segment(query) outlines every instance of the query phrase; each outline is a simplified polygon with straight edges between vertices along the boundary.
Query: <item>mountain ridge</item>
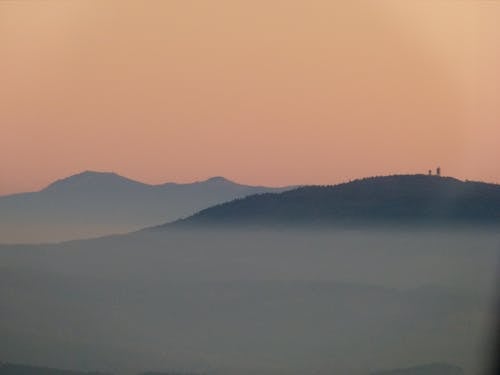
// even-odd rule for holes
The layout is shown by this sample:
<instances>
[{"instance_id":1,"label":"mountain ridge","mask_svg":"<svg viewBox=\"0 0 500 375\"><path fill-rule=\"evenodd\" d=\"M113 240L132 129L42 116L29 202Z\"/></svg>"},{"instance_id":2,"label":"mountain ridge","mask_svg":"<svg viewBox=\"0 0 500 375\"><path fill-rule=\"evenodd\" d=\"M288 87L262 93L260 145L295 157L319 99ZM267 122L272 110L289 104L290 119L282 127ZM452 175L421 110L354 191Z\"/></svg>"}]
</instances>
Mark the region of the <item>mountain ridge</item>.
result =
<instances>
[{"instance_id":1,"label":"mountain ridge","mask_svg":"<svg viewBox=\"0 0 500 375\"><path fill-rule=\"evenodd\" d=\"M156 184L147 183L118 174L114 172L104 171L85 170L81 172L77 173L55 180L39 190L0 195L0 199L6 197L24 194L37 193L37 192L50 191L61 188L71 188L83 183L94 183L111 182L115 184L123 183L128 183L148 187L155 188L171 186L186 186L198 184L213 184L217 183L226 184L232 184L240 186L247 186L263 188L278 189L288 188L285 186L268 187L263 185L249 185L238 183L223 176L213 176L205 179L192 181L193 182L175 182L169 181Z\"/></svg>"},{"instance_id":2,"label":"mountain ridge","mask_svg":"<svg viewBox=\"0 0 500 375\"><path fill-rule=\"evenodd\" d=\"M280 192L290 187L279 188L238 184L223 177L213 177L206 180L183 184L167 183L155 185L147 184L124 177L112 172L103 172L85 171L80 173L55 181L43 189L35 192L14 194L0 197L0 243L22 243L53 242L96 237L113 234L132 232L148 226L188 216L200 210L222 202L262 192Z\"/></svg>"},{"instance_id":3,"label":"mountain ridge","mask_svg":"<svg viewBox=\"0 0 500 375\"><path fill-rule=\"evenodd\" d=\"M335 185L321 186L305 186L273 195L263 194L246 197L217 205L203 210L190 217L156 227L156 229L194 225L223 225L312 224L330 224L417 223L495 224L500 223L500 185L473 181L464 181L451 177L419 175L398 175L369 177Z\"/></svg>"},{"instance_id":4,"label":"mountain ridge","mask_svg":"<svg viewBox=\"0 0 500 375\"><path fill-rule=\"evenodd\" d=\"M433 363L431 364L421 365L404 368L373 372L369 375L463 375L464 371L459 367L454 365L443 363Z\"/></svg>"},{"instance_id":5,"label":"mountain ridge","mask_svg":"<svg viewBox=\"0 0 500 375\"><path fill-rule=\"evenodd\" d=\"M148 186L149 185L123 176L122 176L113 172L101 172L88 170L75 174L57 180L51 183L40 191L56 191L60 189L73 189L77 187L90 188L98 184L111 184L116 187L116 186L128 184L144 186Z\"/></svg>"}]
</instances>

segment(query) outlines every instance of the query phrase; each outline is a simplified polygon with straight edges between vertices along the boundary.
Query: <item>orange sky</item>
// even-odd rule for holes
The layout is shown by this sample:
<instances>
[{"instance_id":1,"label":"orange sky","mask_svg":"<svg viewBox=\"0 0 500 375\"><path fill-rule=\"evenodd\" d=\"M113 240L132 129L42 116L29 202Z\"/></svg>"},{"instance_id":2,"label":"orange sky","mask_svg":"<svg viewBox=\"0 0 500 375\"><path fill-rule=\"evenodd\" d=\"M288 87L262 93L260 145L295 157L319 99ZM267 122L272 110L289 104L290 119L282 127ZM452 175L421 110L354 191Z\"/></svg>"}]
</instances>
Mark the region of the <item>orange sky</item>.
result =
<instances>
[{"instance_id":1,"label":"orange sky","mask_svg":"<svg viewBox=\"0 0 500 375\"><path fill-rule=\"evenodd\" d=\"M274 185L313 183L327 184L368 175L423 172L439 164L447 176L500 182L500 27L500 3L483 1L262 1L49 1L4 1L0 3L0 194L39 189L55 179L87 169L115 172L144 182L193 181L219 174L243 183Z\"/></svg>"}]
</instances>

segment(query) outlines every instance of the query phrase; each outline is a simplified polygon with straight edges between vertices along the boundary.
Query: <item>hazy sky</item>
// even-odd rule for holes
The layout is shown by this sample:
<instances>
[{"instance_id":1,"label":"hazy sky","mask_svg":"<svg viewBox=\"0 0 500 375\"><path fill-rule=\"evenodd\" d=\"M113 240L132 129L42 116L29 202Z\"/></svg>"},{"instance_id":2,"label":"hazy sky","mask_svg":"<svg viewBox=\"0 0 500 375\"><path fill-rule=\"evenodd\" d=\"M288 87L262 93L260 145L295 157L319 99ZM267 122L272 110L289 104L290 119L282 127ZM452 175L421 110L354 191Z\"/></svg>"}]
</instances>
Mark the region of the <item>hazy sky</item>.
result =
<instances>
[{"instance_id":1,"label":"hazy sky","mask_svg":"<svg viewBox=\"0 0 500 375\"><path fill-rule=\"evenodd\" d=\"M358 176L422 172L441 164L445 175L500 182L500 105L500 2L488 1L235 1L4 1L0 3L0 194L38 189L57 178L88 169L113 171L146 182L191 181L219 174L244 183L275 185L306 183L333 183Z\"/></svg>"}]
</instances>

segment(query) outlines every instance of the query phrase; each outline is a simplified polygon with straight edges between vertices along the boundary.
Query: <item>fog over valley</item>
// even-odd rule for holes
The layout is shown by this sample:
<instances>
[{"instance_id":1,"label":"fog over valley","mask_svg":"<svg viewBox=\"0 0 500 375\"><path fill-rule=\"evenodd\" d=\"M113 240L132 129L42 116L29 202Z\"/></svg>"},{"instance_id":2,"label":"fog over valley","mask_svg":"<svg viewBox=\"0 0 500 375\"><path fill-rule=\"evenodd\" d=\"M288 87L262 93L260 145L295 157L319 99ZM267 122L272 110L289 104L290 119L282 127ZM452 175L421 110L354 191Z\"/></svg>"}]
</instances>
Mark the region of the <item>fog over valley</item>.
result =
<instances>
[{"instance_id":1,"label":"fog over valley","mask_svg":"<svg viewBox=\"0 0 500 375\"><path fill-rule=\"evenodd\" d=\"M0 357L12 362L84 370L96 370L128 374L152 370L223 374L369 374L375 371L439 362L458 366L467 374L476 374L487 365L492 330L500 237L498 231L474 229L364 230L332 228L328 230L243 230L172 229L51 245L0 245L0 289L3 303L0 312Z\"/></svg>"}]
</instances>

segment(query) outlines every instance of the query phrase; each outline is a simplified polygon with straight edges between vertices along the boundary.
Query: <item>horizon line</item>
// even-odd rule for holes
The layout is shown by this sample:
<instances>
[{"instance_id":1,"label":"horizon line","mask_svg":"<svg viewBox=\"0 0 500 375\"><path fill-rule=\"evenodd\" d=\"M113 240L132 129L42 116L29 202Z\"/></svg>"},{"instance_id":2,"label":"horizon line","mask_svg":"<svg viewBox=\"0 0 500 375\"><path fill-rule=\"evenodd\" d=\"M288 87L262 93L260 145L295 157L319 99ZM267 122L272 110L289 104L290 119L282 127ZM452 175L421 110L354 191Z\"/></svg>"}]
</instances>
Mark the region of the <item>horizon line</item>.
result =
<instances>
[{"instance_id":1,"label":"horizon line","mask_svg":"<svg viewBox=\"0 0 500 375\"><path fill-rule=\"evenodd\" d=\"M226 181L233 184L245 186L273 188L284 188L291 187L295 188L307 186L332 186L354 182L360 180L371 178L377 178L395 176L422 176L448 178L452 178L464 182L475 182L496 185L500 185L500 182L485 181L481 180L466 179L434 173L429 175L429 170L425 173L409 173L377 174L366 176L352 178L348 178L332 183L301 183L282 185L269 185L264 183L254 184L236 181L235 179L229 178L222 175L215 175L206 178L193 180L186 182L179 182L169 181L157 183L152 183L144 182L140 180L123 175L112 170L101 170L85 169L78 172L53 180L38 190L21 191L12 193L0 194L0 198L16 195L41 192L60 182L79 176L86 174L107 175L112 175L124 179L129 180L130 182L152 187L157 187L165 185L190 185L199 183L203 183L218 179Z\"/></svg>"}]
</instances>

